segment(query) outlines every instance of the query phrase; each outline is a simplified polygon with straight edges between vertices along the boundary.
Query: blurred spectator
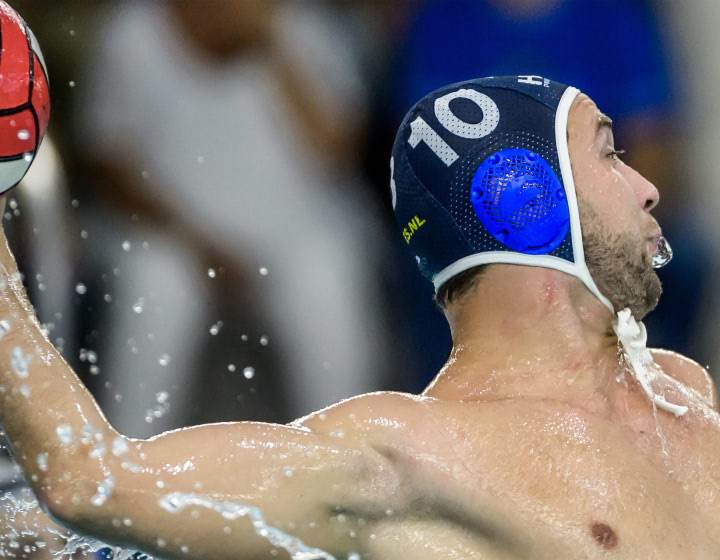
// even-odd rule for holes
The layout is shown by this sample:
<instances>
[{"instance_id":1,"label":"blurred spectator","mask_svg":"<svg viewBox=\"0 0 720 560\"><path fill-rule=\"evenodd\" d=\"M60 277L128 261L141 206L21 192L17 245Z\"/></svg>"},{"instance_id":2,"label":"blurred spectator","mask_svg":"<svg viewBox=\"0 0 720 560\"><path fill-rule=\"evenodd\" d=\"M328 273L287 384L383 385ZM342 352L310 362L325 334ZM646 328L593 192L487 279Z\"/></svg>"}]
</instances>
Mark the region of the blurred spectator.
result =
<instances>
[{"instance_id":1,"label":"blurred spectator","mask_svg":"<svg viewBox=\"0 0 720 560\"><path fill-rule=\"evenodd\" d=\"M691 353L695 350L687 326L699 312L698 292L707 276L707 262L702 259L704 239L682 226L688 210L679 203L685 198L675 187L677 172L676 99L666 52L667 48L661 21L648 1L638 0L597 1L563 0L430 0L412 5L415 9L388 76L395 88L388 94L390 120L398 124L407 109L425 94L444 85L475 77L519 74L542 75L580 88L591 96L603 111L616 121L616 146L627 149L625 159L658 186L662 197L656 214L676 252L676 260L660 273L666 291L659 308L647 318L650 344ZM418 293L411 306L421 312L424 318L414 323L419 326L417 349L426 356L419 386L435 374L446 358L450 348L450 335L438 336L447 331L442 316L431 307L431 289L409 278L405 284Z\"/></svg>"},{"instance_id":2,"label":"blurred spectator","mask_svg":"<svg viewBox=\"0 0 720 560\"><path fill-rule=\"evenodd\" d=\"M100 278L93 304L103 310L105 332L95 340L99 367L120 399L144 389L134 408L125 400L116 411L112 397L102 403L112 421L128 434L143 436L190 422L253 417L279 421L380 386L387 351L379 299L374 291L383 249L371 204L362 196L355 159L365 117L366 93L347 34L323 3L226 0L198 2L129 2L120 4L107 18L79 107L79 135L93 159L95 201L80 201L88 224L86 238L89 256L88 282ZM209 409L189 419L199 402ZM168 389L171 414L164 414Z\"/></svg>"}]
</instances>

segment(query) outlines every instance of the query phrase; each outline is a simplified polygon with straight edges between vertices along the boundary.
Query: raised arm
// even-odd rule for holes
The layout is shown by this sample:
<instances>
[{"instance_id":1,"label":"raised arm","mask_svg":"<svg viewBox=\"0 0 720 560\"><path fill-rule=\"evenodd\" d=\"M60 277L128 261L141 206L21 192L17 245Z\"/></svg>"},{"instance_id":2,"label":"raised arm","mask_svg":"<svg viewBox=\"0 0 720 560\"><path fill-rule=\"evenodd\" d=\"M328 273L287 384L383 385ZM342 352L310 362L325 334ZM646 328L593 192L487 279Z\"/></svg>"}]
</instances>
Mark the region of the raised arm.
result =
<instances>
[{"instance_id":1,"label":"raised arm","mask_svg":"<svg viewBox=\"0 0 720 560\"><path fill-rule=\"evenodd\" d=\"M328 429L249 423L207 425L164 434L146 442L123 437L110 426L87 390L42 332L21 283L17 268L4 236L0 235L0 417L17 458L43 507L59 521L77 531L120 545L132 547L166 558L266 558L282 536L276 529L305 541L307 546L347 555L357 544L357 519L376 516L404 498L389 455L378 451L362 424L348 419L338 408L328 412L329 420L315 420L315 424ZM300 546L291 539L285 544Z\"/></svg>"}]
</instances>

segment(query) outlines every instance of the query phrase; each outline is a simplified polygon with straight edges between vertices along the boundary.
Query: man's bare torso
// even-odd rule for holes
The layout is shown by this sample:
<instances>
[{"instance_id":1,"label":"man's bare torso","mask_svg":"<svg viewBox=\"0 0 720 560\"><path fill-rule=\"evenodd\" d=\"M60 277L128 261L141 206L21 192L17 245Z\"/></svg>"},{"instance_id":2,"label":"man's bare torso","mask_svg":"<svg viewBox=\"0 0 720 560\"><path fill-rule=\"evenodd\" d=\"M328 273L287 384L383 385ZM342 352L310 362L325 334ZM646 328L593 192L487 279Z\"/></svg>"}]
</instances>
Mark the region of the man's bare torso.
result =
<instances>
[{"instance_id":1,"label":"man's bare torso","mask_svg":"<svg viewBox=\"0 0 720 560\"><path fill-rule=\"evenodd\" d=\"M681 419L659 410L655 416L645 394L631 388L622 402L609 405L603 395L582 403L561 398L535 399L520 398L467 402L393 394L375 394L351 400L307 422L311 428L320 431L337 426L335 419L350 417L348 436L368 438L391 459L407 487L417 490L394 509L393 497L388 495L386 512L343 512L335 522L339 532L347 529L363 558L378 560L392 559L619 558L716 558L720 550L720 417L706 395L670 378L666 396L691 407Z\"/></svg>"}]
</instances>

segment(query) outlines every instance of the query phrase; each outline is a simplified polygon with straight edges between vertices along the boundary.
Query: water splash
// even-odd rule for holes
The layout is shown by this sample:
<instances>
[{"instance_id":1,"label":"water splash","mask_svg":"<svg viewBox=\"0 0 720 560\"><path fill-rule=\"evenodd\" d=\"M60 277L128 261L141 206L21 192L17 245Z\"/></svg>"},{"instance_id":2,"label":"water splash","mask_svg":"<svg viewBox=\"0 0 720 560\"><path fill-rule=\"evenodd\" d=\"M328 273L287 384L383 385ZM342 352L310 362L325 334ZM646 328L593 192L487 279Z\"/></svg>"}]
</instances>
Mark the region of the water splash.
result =
<instances>
[{"instance_id":1,"label":"water splash","mask_svg":"<svg viewBox=\"0 0 720 560\"><path fill-rule=\"evenodd\" d=\"M51 529L50 532L67 541L62 550L52 553L55 558L65 558L80 553L90 553L104 551L106 556L115 560L156 560L151 556L137 551L114 546L108 544L91 538L72 533L61 532Z\"/></svg>"},{"instance_id":2,"label":"water splash","mask_svg":"<svg viewBox=\"0 0 720 560\"><path fill-rule=\"evenodd\" d=\"M29 489L25 488L0 496L0 511L9 515L13 522L11 526L0 527L0 558L27 558L36 552L43 551L43 554L55 558L68 558L79 553L91 553L101 551L110 552L112 560L129 560L133 559L154 560L151 556L143 554L138 551L113 546L101 541L76 534L58 526L47 525L45 516L36 500Z\"/></svg>"},{"instance_id":3,"label":"water splash","mask_svg":"<svg viewBox=\"0 0 720 560\"><path fill-rule=\"evenodd\" d=\"M668 264L673 259L673 251L668 241L664 236L660 236L655 240L657 247L657 252L653 257L651 263L652 268L657 269L661 268Z\"/></svg>"},{"instance_id":4,"label":"water splash","mask_svg":"<svg viewBox=\"0 0 720 560\"><path fill-rule=\"evenodd\" d=\"M280 530L267 524L260 508L229 502L221 502L210 500L196 494L175 492L162 497L158 503L165 511L175 514L179 513L189 506L199 506L212 510L219 514L225 519L231 521L243 517L249 517L252 522L255 533L264 538L274 546L286 550L293 560L336 560L334 556L320 549L309 547L298 538L287 534Z\"/></svg>"}]
</instances>

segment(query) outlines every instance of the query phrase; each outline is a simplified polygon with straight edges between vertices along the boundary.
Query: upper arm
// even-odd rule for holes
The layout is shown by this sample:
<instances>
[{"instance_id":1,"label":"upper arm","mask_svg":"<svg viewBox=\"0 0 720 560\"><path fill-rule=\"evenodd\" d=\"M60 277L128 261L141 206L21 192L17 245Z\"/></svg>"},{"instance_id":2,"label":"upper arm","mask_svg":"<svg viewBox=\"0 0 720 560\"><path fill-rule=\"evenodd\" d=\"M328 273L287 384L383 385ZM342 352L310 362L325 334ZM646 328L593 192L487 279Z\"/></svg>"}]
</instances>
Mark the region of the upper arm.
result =
<instances>
[{"instance_id":1,"label":"upper arm","mask_svg":"<svg viewBox=\"0 0 720 560\"><path fill-rule=\"evenodd\" d=\"M301 424L288 426L254 423L215 424L180 430L144 442L131 442L130 449L119 457L106 458L113 481L111 496L101 506L90 506L92 495L103 481L93 481L84 492L74 495L85 505L71 508L64 521L78 529L164 557L185 556L182 550L189 550L192 556L214 558L266 558L274 547L255 532L265 529L272 535L275 528L301 540L309 546L332 552L352 550L353 520L344 512L360 510L373 514L386 509L397 494L398 479L391 463L364 434L337 412L328 412L325 421L334 428L327 433Z\"/></svg>"},{"instance_id":2,"label":"upper arm","mask_svg":"<svg viewBox=\"0 0 720 560\"><path fill-rule=\"evenodd\" d=\"M684 384L698 393L714 410L718 410L717 392L713 381L706 369L696 362L682 355L672 351L660 349L652 349L653 360L658 363L665 373Z\"/></svg>"}]
</instances>

